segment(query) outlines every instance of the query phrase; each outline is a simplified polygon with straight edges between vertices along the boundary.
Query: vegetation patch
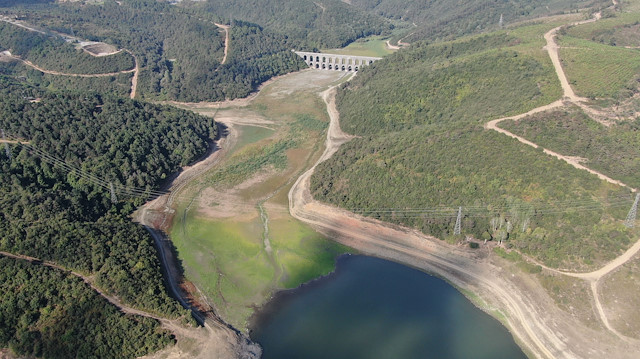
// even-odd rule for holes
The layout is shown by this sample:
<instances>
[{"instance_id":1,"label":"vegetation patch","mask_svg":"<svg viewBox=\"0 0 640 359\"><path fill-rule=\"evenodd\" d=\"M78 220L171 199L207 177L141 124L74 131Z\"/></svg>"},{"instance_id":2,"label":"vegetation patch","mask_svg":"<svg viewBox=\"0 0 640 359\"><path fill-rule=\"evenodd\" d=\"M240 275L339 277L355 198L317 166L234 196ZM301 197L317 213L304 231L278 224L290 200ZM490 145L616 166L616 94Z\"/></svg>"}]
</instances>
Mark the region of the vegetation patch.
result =
<instances>
[{"instance_id":1,"label":"vegetation patch","mask_svg":"<svg viewBox=\"0 0 640 359\"><path fill-rule=\"evenodd\" d=\"M503 246L515 248L551 266L576 269L594 268L622 253L630 244L637 233L621 224L632 202L628 190L604 183L594 176L498 133L481 129L481 125L489 120L523 112L556 101L562 94L549 61L541 62L526 54L552 24L535 24L507 32L462 39L448 43L416 46L389 56L365 69L353 81L341 87L337 100L343 128L359 137L342 146L335 156L320 165L311 180L312 193L316 198L376 218L413 227L443 239L452 237L458 207L463 206L462 232L479 239L496 241ZM540 268L523 265L523 270L539 273Z\"/></svg>"},{"instance_id":2,"label":"vegetation patch","mask_svg":"<svg viewBox=\"0 0 640 359\"><path fill-rule=\"evenodd\" d=\"M92 357L109 358L136 358L159 350L175 341L170 334L160 329L157 320L144 317L125 315L99 295L79 278L61 271L15 259L0 257L0 347L8 347L18 355L32 356L48 358Z\"/></svg>"},{"instance_id":3,"label":"vegetation patch","mask_svg":"<svg viewBox=\"0 0 640 359\"><path fill-rule=\"evenodd\" d=\"M610 127L606 127L592 120L577 107L572 107L567 109L533 115L518 121L504 121L499 126L544 147L567 156L575 156L585 159L584 164L588 167L601 172L612 178L617 179L635 188L640 187L640 180L637 175L640 171L640 119L621 122Z\"/></svg>"},{"instance_id":4,"label":"vegetation patch","mask_svg":"<svg viewBox=\"0 0 640 359\"><path fill-rule=\"evenodd\" d=\"M640 57L637 50L608 45L569 36L562 36L559 40L560 49L559 54L568 78L577 94L594 99L599 98L611 98L615 99L626 98L638 91L640 71Z\"/></svg>"},{"instance_id":5,"label":"vegetation patch","mask_svg":"<svg viewBox=\"0 0 640 359\"><path fill-rule=\"evenodd\" d=\"M212 301L219 315L237 328L244 328L246 319L253 311L253 307L267 298L271 291L274 278L274 269L263 249L261 237L263 228L259 218L255 216L243 221L215 221L202 218L189 212L187 217L176 216L170 234L180 256L188 278L197 284Z\"/></svg>"},{"instance_id":6,"label":"vegetation patch","mask_svg":"<svg viewBox=\"0 0 640 359\"><path fill-rule=\"evenodd\" d=\"M131 211L146 199L145 192L156 188L163 179L199 156L206 150L208 141L217 134L213 120L172 108L88 94L80 95L44 92L1 77L2 83L0 101L0 127L12 136L30 141L28 146L10 145L10 157L3 151L0 155L0 205L6 209L0 216L3 224L0 228L0 249L17 254L22 254L57 263L64 267L94 276L98 285L127 303L147 311L173 317L185 314L177 302L170 298L165 289L153 240L143 228L130 220ZM113 183L117 202L112 201L108 183ZM39 102L29 101L35 97Z\"/></svg>"},{"instance_id":7,"label":"vegetation patch","mask_svg":"<svg viewBox=\"0 0 640 359\"><path fill-rule=\"evenodd\" d=\"M637 258L626 263L620 268L600 281L599 293L605 312L610 323L614 328L624 335L634 338L640 338L640 325L638 324L640 319L640 314L636 305L634 305L634 301L640 294L640 259Z\"/></svg>"}]
</instances>

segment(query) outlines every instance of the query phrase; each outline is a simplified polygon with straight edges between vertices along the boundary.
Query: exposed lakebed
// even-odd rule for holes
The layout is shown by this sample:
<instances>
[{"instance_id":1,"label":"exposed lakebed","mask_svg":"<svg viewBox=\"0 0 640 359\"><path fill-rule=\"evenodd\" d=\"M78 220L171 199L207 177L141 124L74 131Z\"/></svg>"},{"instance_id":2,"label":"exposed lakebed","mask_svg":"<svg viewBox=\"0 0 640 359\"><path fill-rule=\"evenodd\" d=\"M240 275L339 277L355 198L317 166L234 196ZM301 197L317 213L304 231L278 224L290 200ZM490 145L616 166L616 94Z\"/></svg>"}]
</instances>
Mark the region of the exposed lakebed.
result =
<instances>
[{"instance_id":1,"label":"exposed lakebed","mask_svg":"<svg viewBox=\"0 0 640 359\"><path fill-rule=\"evenodd\" d=\"M339 258L335 272L329 276L305 285L295 290L280 293L262 309L253 320L251 338L263 346L263 359L314 358L347 358L351 359L394 358L440 358L511 359L526 358L509 333L500 323L479 309L447 282L414 269L392 262L367 256L344 256Z\"/></svg>"}]
</instances>

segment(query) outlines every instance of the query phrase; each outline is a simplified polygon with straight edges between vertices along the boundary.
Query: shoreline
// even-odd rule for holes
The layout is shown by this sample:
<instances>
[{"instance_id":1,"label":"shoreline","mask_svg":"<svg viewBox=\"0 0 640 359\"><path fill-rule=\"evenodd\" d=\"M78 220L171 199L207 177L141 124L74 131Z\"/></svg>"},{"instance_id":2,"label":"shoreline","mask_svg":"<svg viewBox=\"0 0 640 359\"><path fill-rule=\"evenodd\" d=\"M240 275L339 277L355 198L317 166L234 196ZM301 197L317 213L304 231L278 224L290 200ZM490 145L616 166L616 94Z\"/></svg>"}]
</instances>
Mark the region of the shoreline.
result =
<instances>
[{"instance_id":1,"label":"shoreline","mask_svg":"<svg viewBox=\"0 0 640 359\"><path fill-rule=\"evenodd\" d=\"M591 338L601 337L603 333L588 328L559 308L534 277L521 272L511 272L511 278L497 275L506 271L507 264L487 253L476 252L447 244L433 237L422 234L415 230L398 226L359 216L336 207L321 203L313 199L309 190L309 180L316 166L334 154L341 144L353 137L341 132L334 97L325 92L325 99L331 119L324 153L315 165L297 179L289 194L289 209L294 217L310 225L323 234L364 254L371 255L414 267L443 278L466 296L465 291L472 293L489 305L488 312L494 308L505 316L504 320L489 312L493 317L503 322L516 341L531 358L579 358L604 347L603 355L617 353L620 358L633 358L627 349L633 349L634 345L610 337L604 338L597 348L588 348ZM568 334L573 340L568 342Z\"/></svg>"}]
</instances>

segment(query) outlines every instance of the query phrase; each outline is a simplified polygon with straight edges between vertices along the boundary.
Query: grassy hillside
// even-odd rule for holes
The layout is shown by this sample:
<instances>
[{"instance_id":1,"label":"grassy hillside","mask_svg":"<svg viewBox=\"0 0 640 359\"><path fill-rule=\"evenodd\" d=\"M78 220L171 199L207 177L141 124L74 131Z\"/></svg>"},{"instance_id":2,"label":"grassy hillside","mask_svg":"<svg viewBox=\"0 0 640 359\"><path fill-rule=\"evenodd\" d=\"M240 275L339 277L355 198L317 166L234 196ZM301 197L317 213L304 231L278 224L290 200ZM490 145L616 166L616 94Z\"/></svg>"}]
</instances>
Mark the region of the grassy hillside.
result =
<instances>
[{"instance_id":1,"label":"grassy hillside","mask_svg":"<svg viewBox=\"0 0 640 359\"><path fill-rule=\"evenodd\" d=\"M516 122L512 121L503 122L499 126L508 130L532 141L544 147L566 155L580 157L585 159L585 165L636 188L640 187L640 179L636 176L640 169L640 117L634 121L622 122L611 127L606 127L592 120L576 107L565 110L537 114Z\"/></svg>"},{"instance_id":2,"label":"grassy hillside","mask_svg":"<svg viewBox=\"0 0 640 359\"><path fill-rule=\"evenodd\" d=\"M457 206L463 206L462 234L482 239L492 239L516 248L553 266L580 268L601 264L621 253L630 244L633 234L621 224L632 201L628 191L609 185L586 173L498 133L482 129L482 124L491 119L524 112L560 98L559 87L548 58L533 53L535 47L540 53L542 34L555 26L550 23L523 27L503 33L474 37L444 44L418 45L390 56L366 69L339 91L337 99L343 128L360 137L343 146L334 157L320 166L312 179L312 190L316 198L377 218L414 227L438 237L452 239Z\"/></svg>"},{"instance_id":3,"label":"grassy hillside","mask_svg":"<svg viewBox=\"0 0 640 359\"><path fill-rule=\"evenodd\" d=\"M351 0L351 5L394 20L401 20L414 24L403 41L412 42L419 40L443 40L452 39L467 34L499 29L500 23L500 17L503 16L503 26L525 19L580 9L597 5L611 4L603 0L532 0L497 1L493 0L470 1L466 0L411 0L407 1L393 0Z\"/></svg>"}]
</instances>

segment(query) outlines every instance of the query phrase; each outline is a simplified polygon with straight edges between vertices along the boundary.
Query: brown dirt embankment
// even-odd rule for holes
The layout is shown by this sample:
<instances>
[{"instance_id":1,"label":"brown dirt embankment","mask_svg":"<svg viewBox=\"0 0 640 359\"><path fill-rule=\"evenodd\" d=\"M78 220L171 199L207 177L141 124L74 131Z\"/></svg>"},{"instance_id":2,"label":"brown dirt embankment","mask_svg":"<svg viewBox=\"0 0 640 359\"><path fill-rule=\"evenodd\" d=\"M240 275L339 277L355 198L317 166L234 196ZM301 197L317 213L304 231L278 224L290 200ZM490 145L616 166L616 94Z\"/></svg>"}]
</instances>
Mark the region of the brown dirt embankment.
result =
<instances>
[{"instance_id":1,"label":"brown dirt embankment","mask_svg":"<svg viewBox=\"0 0 640 359\"><path fill-rule=\"evenodd\" d=\"M638 348L637 343L629 343L607 333L603 333L586 327L560 310L537 282L519 272L509 273L502 269L500 259L492 258L488 250L475 251L459 246L453 246L413 230L366 218L316 201L312 198L309 188L310 177L318 164L331 157L343 142L349 141L351 137L340 130L338 114L334 103L335 88L323 93L331 119L324 153L317 163L297 180L289 193L290 211L295 218L307 223L336 241L354 248L364 253L397 261L442 277L461 289L477 294L476 303L489 312L502 319L521 345L534 358L580 358L605 356L620 358L633 358Z\"/></svg>"}]
</instances>

